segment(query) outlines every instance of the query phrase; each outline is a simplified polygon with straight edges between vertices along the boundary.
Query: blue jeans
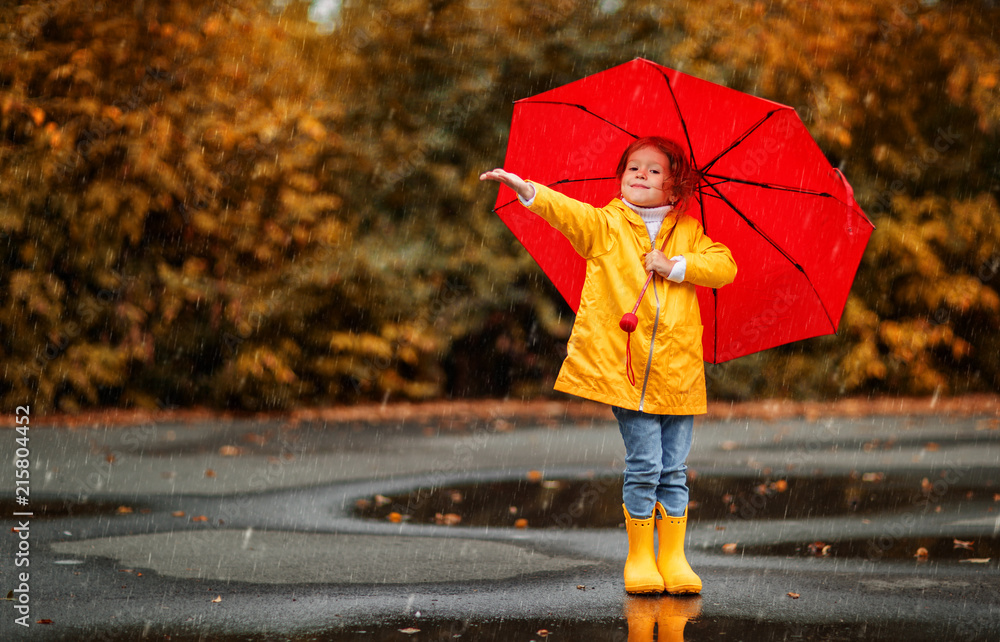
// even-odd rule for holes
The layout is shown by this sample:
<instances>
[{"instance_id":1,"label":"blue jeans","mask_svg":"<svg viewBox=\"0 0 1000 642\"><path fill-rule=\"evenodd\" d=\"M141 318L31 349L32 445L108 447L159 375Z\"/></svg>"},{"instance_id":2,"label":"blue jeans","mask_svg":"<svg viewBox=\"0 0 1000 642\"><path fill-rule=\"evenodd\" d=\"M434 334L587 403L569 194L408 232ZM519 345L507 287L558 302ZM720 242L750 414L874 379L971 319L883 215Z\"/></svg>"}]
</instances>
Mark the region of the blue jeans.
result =
<instances>
[{"instance_id":1,"label":"blue jeans","mask_svg":"<svg viewBox=\"0 0 1000 642\"><path fill-rule=\"evenodd\" d=\"M686 482L686 461L691 447L693 428L693 415L656 415L613 407L626 448L626 465L623 488L623 502L630 515L636 519L645 519L652 515L656 500L661 502L669 516L682 517L687 507L689 494Z\"/></svg>"}]
</instances>

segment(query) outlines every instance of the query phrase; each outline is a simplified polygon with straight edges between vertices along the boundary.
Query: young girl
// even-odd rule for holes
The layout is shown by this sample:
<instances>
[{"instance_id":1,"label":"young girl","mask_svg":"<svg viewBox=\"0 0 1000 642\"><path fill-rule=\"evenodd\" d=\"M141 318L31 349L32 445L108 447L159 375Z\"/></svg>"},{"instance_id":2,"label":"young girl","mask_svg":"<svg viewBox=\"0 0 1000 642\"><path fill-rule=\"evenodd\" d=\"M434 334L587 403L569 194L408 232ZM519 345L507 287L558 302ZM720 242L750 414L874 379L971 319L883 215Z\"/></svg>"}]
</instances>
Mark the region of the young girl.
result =
<instances>
[{"instance_id":1,"label":"young girl","mask_svg":"<svg viewBox=\"0 0 1000 642\"><path fill-rule=\"evenodd\" d=\"M702 582L689 566L684 553L688 497L685 463L691 446L693 415L707 412L700 312L694 286L718 288L734 281L737 267L728 248L708 238L698 221L684 213L697 179L680 145L657 136L638 139L623 152L617 170L622 195L600 209L498 168L482 174L480 179L499 181L514 190L523 204L563 233L588 264L580 304L555 389L612 405L627 450L623 494L629 549L623 575L627 593L700 593ZM649 271L656 274L636 313L639 326L629 335L618 326L623 313L631 311ZM660 531L658 557L654 551L654 526Z\"/></svg>"}]
</instances>

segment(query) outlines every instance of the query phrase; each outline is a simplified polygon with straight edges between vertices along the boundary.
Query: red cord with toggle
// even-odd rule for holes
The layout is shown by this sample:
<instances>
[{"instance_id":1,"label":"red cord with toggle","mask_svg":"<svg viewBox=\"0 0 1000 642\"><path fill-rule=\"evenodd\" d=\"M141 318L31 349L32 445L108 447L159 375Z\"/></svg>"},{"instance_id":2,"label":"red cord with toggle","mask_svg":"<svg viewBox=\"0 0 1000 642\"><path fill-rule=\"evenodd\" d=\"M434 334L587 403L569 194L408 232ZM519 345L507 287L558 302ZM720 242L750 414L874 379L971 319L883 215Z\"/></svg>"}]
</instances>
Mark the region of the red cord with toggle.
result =
<instances>
[{"instance_id":1,"label":"red cord with toggle","mask_svg":"<svg viewBox=\"0 0 1000 642\"><path fill-rule=\"evenodd\" d=\"M654 275L654 271L650 271L643 287L631 312L626 312L622 317L619 324L621 329L627 333L626 354L626 373L631 385L635 386L635 377L632 364L630 345L632 332L634 332L638 324L638 318L635 314L643 298ZM665 251L668 242L672 234L674 228L671 229L661 247L661 252Z\"/></svg>"}]
</instances>

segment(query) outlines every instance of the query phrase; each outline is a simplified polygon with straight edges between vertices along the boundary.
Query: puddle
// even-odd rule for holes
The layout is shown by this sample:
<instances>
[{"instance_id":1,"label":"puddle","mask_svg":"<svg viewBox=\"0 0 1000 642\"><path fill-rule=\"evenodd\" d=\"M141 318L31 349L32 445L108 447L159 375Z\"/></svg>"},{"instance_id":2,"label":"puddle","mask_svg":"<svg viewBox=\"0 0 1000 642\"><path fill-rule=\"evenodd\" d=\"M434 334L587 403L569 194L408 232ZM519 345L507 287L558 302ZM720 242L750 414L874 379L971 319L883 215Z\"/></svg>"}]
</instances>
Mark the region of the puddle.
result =
<instances>
[{"instance_id":1,"label":"puddle","mask_svg":"<svg viewBox=\"0 0 1000 642\"><path fill-rule=\"evenodd\" d=\"M73 517L102 516L120 513L124 511L137 513L148 512L148 509L140 508L130 504L125 510L120 502L106 502L77 501L65 499L32 500L28 506L18 506L13 500L0 500L0 513L10 515L19 512L32 512L31 518L37 520Z\"/></svg>"},{"instance_id":2,"label":"puddle","mask_svg":"<svg viewBox=\"0 0 1000 642\"><path fill-rule=\"evenodd\" d=\"M282 641L287 642L343 642L359 640L374 642L423 642L453 640L472 642L583 640L598 642L648 642L670 640L693 642L715 640L729 640L744 642L807 641L815 642L864 641L869 640L911 642L981 639L975 629L962 630L960 624L931 624L886 620L875 622L846 622L834 624L783 622L739 618L699 617L670 624L670 634L661 633L655 638L651 624L633 616L590 621L526 620L445 621L422 619L338 627L291 635L274 633L207 634L170 630L168 637L175 642L192 642L210 639L220 642ZM167 634L153 626L140 629L119 629L101 632L103 640L155 639Z\"/></svg>"},{"instance_id":3,"label":"puddle","mask_svg":"<svg viewBox=\"0 0 1000 642\"><path fill-rule=\"evenodd\" d=\"M955 507L985 501L1000 511L1000 494L992 479L981 483L968 479L944 484L945 475L928 477L892 476L872 474L825 477L748 477L699 475L689 479L691 503L688 516L692 522L703 521L774 519L802 519L853 515L872 516L905 508L919 512L932 511L941 506ZM355 515L363 518L484 527L574 528L615 528L623 523L620 476L579 479L543 479L537 476L518 480L418 489L404 494L363 498L356 502Z\"/></svg>"},{"instance_id":4,"label":"puddle","mask_svg":"<svg viewBox=\"0 0 1000 642\"><path fill-rule=\"evenodd\" d=\"M773 545L737 545L733 553L737 554L794 557L860 558L876 561L883 560L912 561L918 564L943 562L967 564L973 567L995 569L1000 568L1000 537L978 537L967 539L948 537L885 537L824 542L788 543Z\"/></svg>"},{"instance_id":5,"label":"puddle","mask_svg":"<svg viewBox=\"0 0 1000 642\"><path fill-rule=\"evenodd\" d=\"M800 519L853 516L874 518L882 514L905 509L915 513L930 513L944 506L970 516L1000 514L1000 495L995 494L992 480L977 485L937 484L926 478L876 475L784 478L719 476L698 476L688 481L691 491L690 521L724 522L764 519ZM363 498L356 502L355 515L364 518L425 524L544 529L617 528L623 524L621 501L621 477L596 477L588 479L529 479L421 489L398 495ZM728 553L792 557L845 558L959 563L992 568L1000 567L1000 537L883 537L865 539L783 543L774 545L738 545Z\"/></svg>"}]
</instances>

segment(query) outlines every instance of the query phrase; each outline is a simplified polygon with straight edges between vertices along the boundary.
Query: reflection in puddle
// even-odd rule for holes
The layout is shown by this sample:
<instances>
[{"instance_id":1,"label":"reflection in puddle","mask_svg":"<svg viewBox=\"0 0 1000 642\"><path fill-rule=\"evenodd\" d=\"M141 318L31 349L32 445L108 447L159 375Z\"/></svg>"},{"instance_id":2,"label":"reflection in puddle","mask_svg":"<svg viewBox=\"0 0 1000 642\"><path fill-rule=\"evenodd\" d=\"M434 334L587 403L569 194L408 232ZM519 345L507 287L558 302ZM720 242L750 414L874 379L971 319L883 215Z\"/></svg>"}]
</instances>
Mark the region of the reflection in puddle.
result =
<instances>
[{"instance_id":1,"label":"reflection in puddle","mask_svg":"<svg viewBox=\"0 0 1000 642\"><path fill-rule=\"evenodd\" d=\"M170 639L174 642L192 642L210 639L216 642L307 642L344 642L362 640L373 642L420 642L439 641L492 642L523 641L547 642L551 640L597 642L708 641L727 640L743 642L788 642L795 641L828 642L855 641L916 642L987 639L975 628L952 625L893 621L822 623L784 622L699 615L700 598L642 597L643 603L626 602L624 616L583 621L552 619L521 620L501 619L467 620L430 620L426 618L413 618L402 620L384 620L378 624L341 626L292 635L281 635L274 632L210 635L187 633L174 629L168 632L152 628L80 632L80 640L99 633L102 640Z\"/></svg>"},{"instance_id":2,"label":"reflection in puddle","mask_svg":"<svg viewBox=\"0 0 1000 642\"><path fill-rule=\"evenodd\" d=\"M628 642L654 642L654 627L657 633L655 640L659 642L683 642L685 628L688 622L697 618L701 611L701 597L677 597L666 595L652 597L648 596L627 596L624 608L628 631Z\"/></svg>"}]
</instances>

